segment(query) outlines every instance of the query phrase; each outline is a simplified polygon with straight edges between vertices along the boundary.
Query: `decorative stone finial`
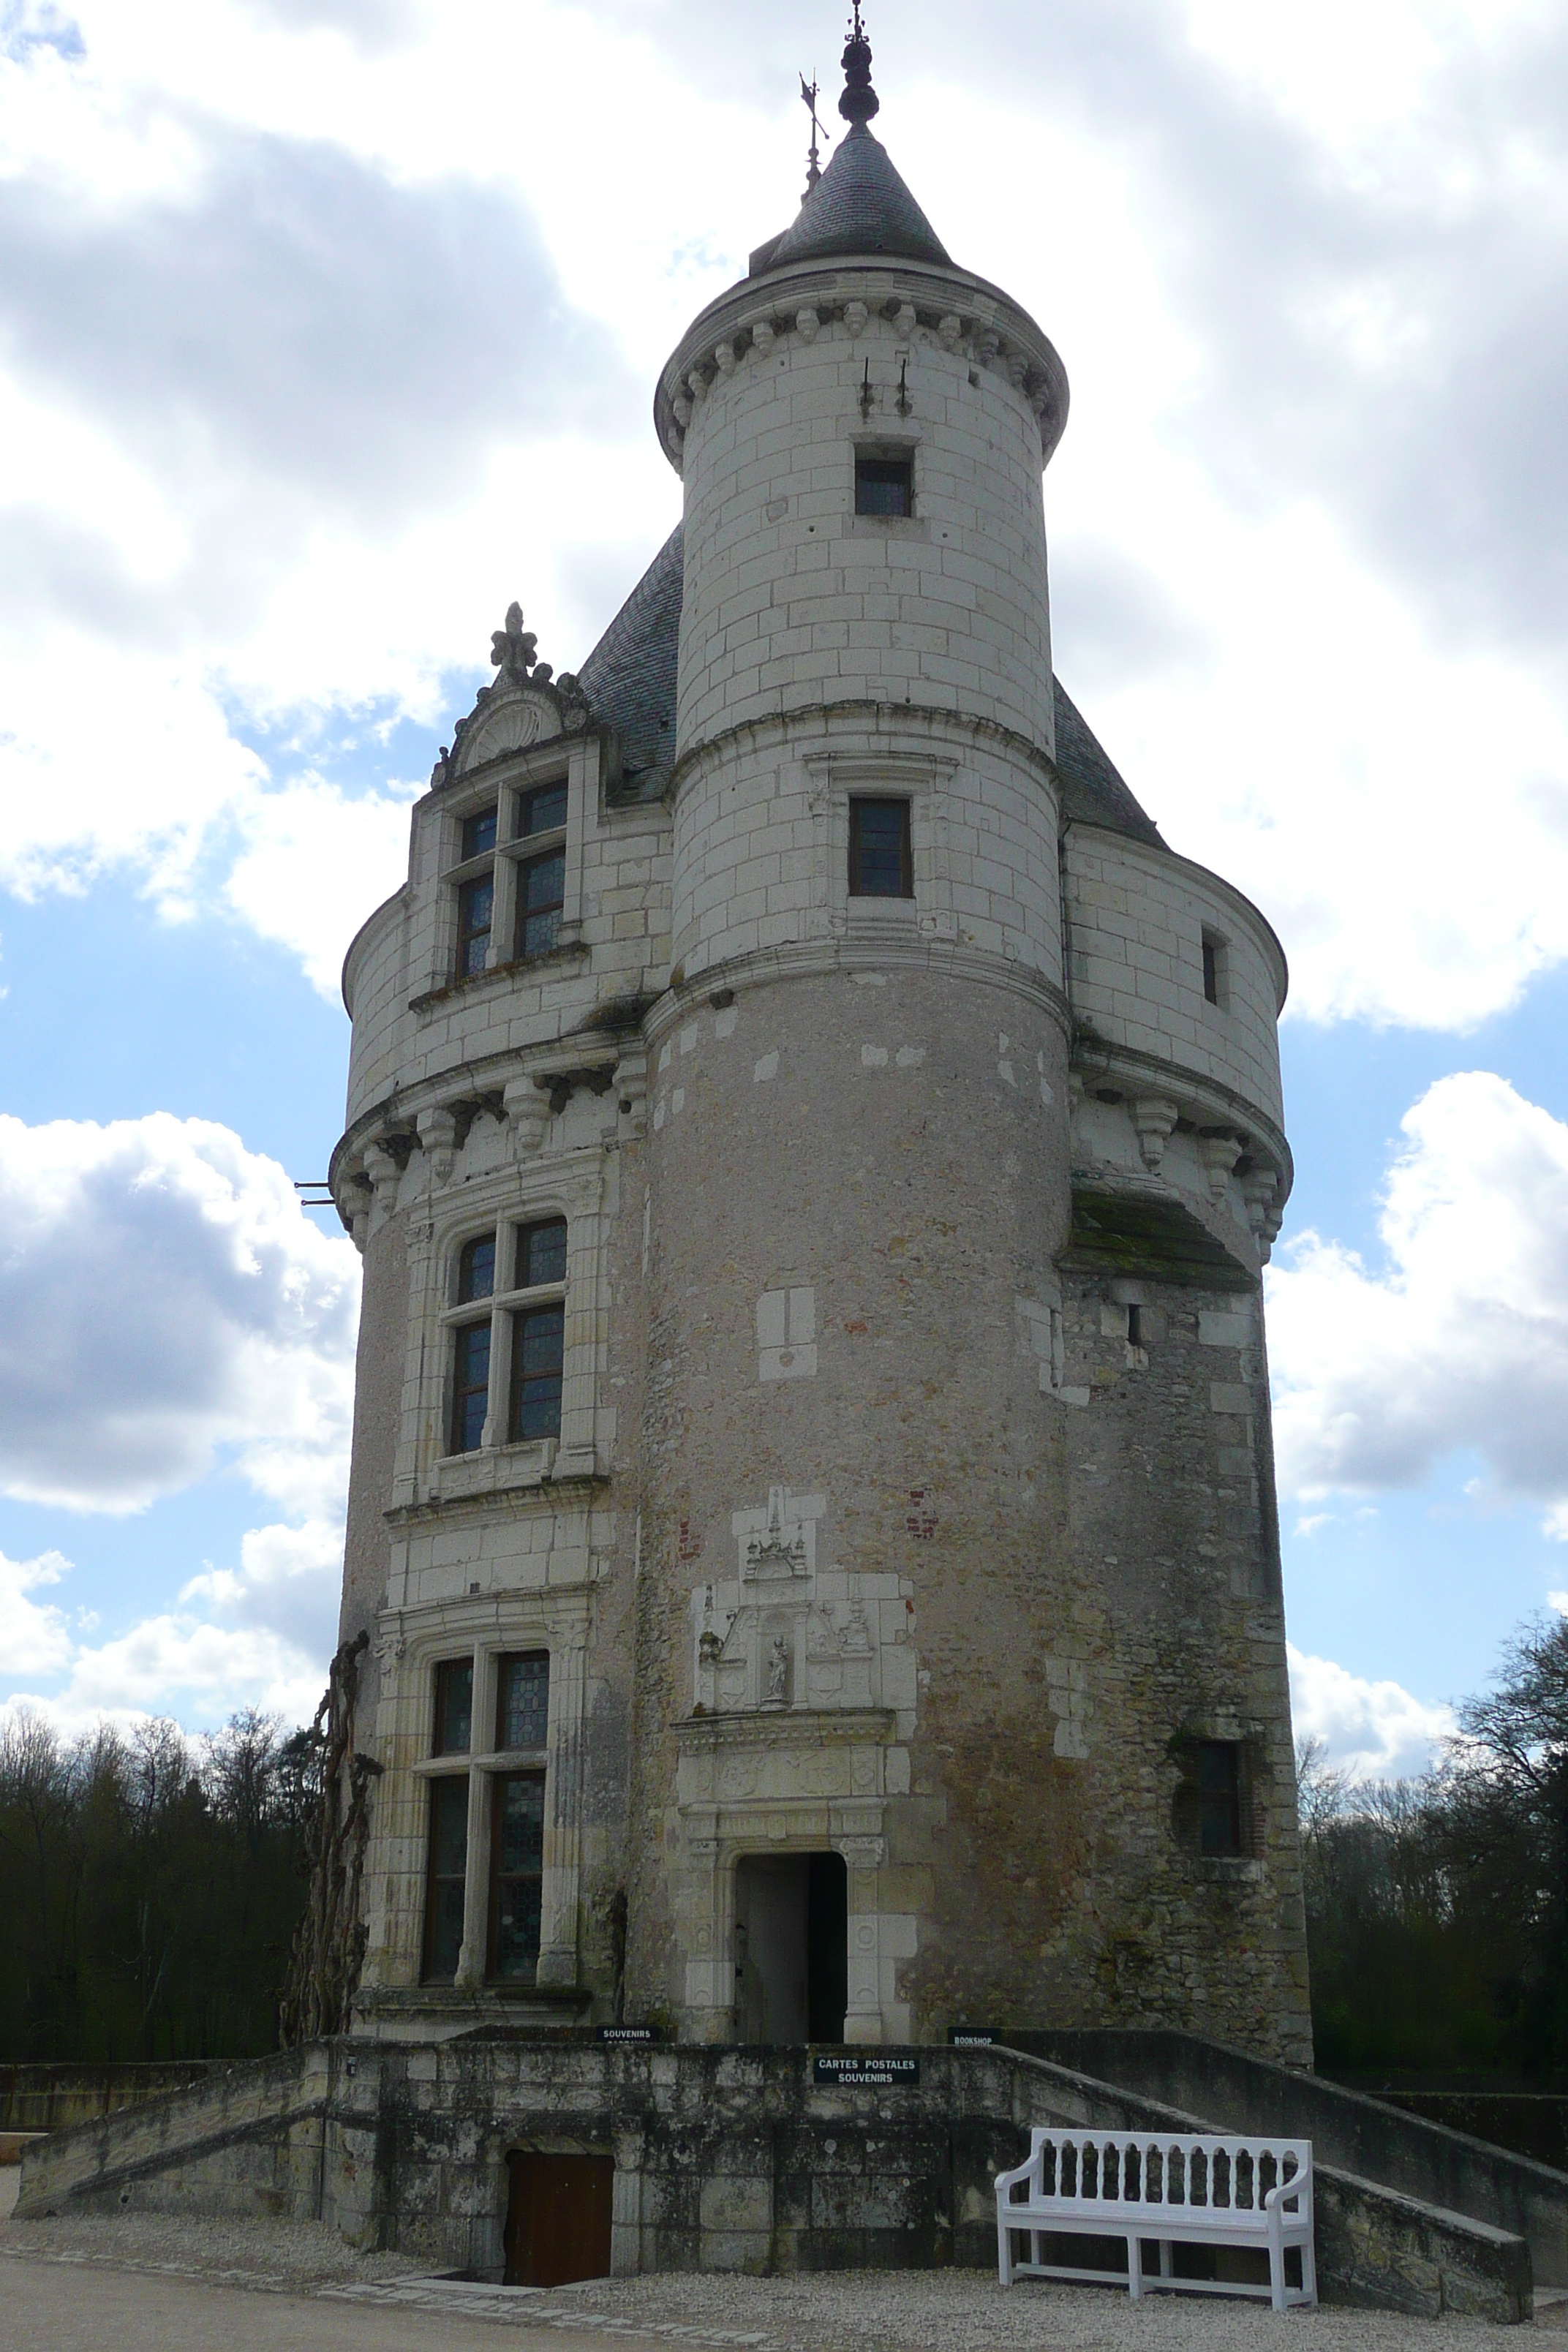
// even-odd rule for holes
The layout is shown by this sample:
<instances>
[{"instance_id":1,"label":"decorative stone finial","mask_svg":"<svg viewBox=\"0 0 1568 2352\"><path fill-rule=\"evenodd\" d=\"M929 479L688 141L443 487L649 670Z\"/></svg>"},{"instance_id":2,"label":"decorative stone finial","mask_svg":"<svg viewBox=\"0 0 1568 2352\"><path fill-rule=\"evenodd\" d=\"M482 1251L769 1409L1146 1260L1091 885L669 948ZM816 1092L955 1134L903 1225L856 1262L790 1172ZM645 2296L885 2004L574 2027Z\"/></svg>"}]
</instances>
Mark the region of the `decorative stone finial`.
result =
<instances>
[{"instance_id":1,"label":"decorative stone finial","mask_svg":"<svg viewBox=\"0 0 1568 2352\"><path fill-rule=\"evenodd\" d=\"M841 60L846 75L846 87L837 105L840 114L855 127L862 127L879 111L879 100L871 85L872 51L865 33L860 14L859 0L854 0L851 31Z\"/></svg>"},{"instance_id":2,"label":"decorative stone finial","mask_svg":"<svg viewBox=\"0 0 1568 2352\"><path fill-rule=\"evenodd\" d=\"M492 633L491 662L500 669L500 683L523 684L535 662L536 635L522 628L523 614L520 604L514 601L508 608L504 629Z\"/></svg>"}]
</instances>

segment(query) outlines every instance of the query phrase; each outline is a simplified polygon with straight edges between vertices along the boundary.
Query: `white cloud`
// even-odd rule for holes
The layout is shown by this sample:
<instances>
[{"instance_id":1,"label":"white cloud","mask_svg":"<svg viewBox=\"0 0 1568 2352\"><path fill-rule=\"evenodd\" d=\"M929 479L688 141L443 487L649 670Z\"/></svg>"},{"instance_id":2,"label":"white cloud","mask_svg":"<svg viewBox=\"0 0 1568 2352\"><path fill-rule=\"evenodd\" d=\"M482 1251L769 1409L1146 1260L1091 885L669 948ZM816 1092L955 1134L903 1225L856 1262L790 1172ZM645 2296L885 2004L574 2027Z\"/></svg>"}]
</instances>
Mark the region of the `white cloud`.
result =
<instances>
[{"instance_id":1,"label":"white cloud","mask_svg":"<svg viewBox=\"0 0 1568 2352\"><path fill-rule=\"evenodd\" d=\"M109 1512L132 1510L190 1485L225 1460L294 1515L333 1516L345 1491L359 1271L352 1244L321 1234L301 1213L286 1173L219 1125L155 1114L103 1127L64 1120L36 1128L0 1118L0 1489L21 1499Z\"/></svg>"},{"instance_id":2,"label":"white cloud","mask_svg":"<svg viewBox=\"0 0 1568 2352\"><path fill-rule=\"evenodd\" d=\"M15 1562L0 1554L0 1654L10 1672L22 1675L52 1674L64 1666L70 1655L71 1641L67 1615L59 1608L29 1598L37 1588L56 1585L68 1574L70 1564L56 1550L25 1562Z\"/></svg>"},{"instance_id":3,"label":"white cloud","mask_svg":"<svg viewBox=\"0 0 1568 2352\"><path fill-rule=\"evenodd\" d=\"M70 1735L104 1717L123 1722L150 1715L171 1715L186 1725L216 1725L247 1705L281 1713L291 1725L310 1721L325 1683L325 1664L279 1635L264 1628L223 1628L180 1612L145 1618L124 1633L96 1647L75 1650L65 1680L53 1691L18 1689L2 1703L6 1710L36 1709ZM17 1671L48 1672L47 1666Z\"/></svg>"},{"instance_id":4,"label":"white cloud","mask_svg":"<svg viewBox=\"0 0 1568 2352\"><path fill-rule=\"evenodd\" d=\"M334 1647L343 1552L343 1529L340 1519L310 1519L299 1526L275 1524L248 1531L242 1537L238 1570L207 1568L183 1586L178 1597L182 1604L205 1602L213 1614L283 1636L324 1660Z\"/></svg>"},{"instance_id":5,"label":"white cloud","mask_svg":"<svg viewBox=\"0 0 1568 2352\"><path fill-rule=\"evenodd\" d=\"M1313 1738L1323 1741L1329 1763L1359 1778L1393 1778L1418 1773L1427 1767L1443 1740L1453 1732L1456 1721L1449 1707L1423 1703L1393 1680L1373 1682L1354 1675L1341 1665L1288 1646L1293 1726L1298 1741Z\"/></svg>"},{"instance_id":6,"label":"white cloud","mask_svg":"<svg viewBox=\"0 0 1568 2352\"><path fill-rule=\"evenodd\" d=\"M1404 1118L1405 1144L1387 1178L1379 1227L1388 1263L1380 1272L1336 1243L1306 1233L1268 1276L1270 1349L1276 1381L1275 1434L1282 1488L1300 1495L1416 1486L1444 1458L1465 1448L1480 1454L1496 1492L1541 1503L1548 1534L1568 1535L1568 1127L1489 1072L1470 1072L1438 1080Z\"/></svg>"}]
</instances>

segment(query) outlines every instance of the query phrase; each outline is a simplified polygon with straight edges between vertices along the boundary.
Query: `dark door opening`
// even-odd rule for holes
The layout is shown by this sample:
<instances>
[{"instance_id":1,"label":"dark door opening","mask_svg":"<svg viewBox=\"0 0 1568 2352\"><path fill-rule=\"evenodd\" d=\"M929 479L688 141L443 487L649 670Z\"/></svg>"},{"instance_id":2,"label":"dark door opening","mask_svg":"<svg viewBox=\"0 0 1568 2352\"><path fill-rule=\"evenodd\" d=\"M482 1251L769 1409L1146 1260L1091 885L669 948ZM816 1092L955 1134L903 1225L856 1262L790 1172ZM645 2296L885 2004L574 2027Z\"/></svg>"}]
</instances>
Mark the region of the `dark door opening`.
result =
<instances>
[{"instance_id":1,"label":"dark door opening","mask_svg":"<svg viewBox=\"0 0 1568 2352\"><path fill-rule=\"evenodd\" d=\"M790 2044L843 2042L847 1987L847 1890L846 1863L835 1853L742 1856L736 1870L735 1993L736 2031L739 2041Z\"/></svg>"},{"instance_id":2,"label":"dark door opening","mask_svg":"<svg viewBox=\"0 0 1568 2352\"><path fill-rule=\"evenodd\" d=\"M610 2275L613 2161L609 2157L516 2151L509 2156L510 2187L504 2241L506 2284L548 2287Z\"/></svg>"}]
</instances>

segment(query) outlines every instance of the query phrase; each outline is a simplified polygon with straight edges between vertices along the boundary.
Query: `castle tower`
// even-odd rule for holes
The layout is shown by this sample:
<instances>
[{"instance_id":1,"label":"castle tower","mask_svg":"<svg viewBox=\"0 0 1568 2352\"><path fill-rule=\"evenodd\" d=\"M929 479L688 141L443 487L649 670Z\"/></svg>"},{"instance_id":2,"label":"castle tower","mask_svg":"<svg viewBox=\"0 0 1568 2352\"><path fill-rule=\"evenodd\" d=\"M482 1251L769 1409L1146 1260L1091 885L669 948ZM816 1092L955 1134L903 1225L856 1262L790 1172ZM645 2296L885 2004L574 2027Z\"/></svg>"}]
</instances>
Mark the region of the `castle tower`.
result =
<instances>
[{"instance_id":1,"label":"castle tower","mask_svg":"<svg viewBox=\"0 0 1568 2352\"><path fill-rule=\"evenodd\" d=\"M659 378L655 425L684 486L684 522L577 677L553 677L514 611L494 642L498 670L416 810L409 884L359 935L344 971L354 1033L349 1123L331 1177L367 1259L343 1632L371 1634L376 1790L360 2021L380 2032L437 2032L488 2017L646 2021L689 2040L933 2040L955 2024L1179 2023L1298 2062L1310 2054L1259 1273L1289 1184L1275 1033L1286 968L1268 925L1235 890L1169 850L1052 677L1041 476L1067 419L1067 379L1051 344L1009 296L952 261L868 125L879 109L858 21L845 54L847 134L792 225L691 327Z\"/></svg>"}]
</instances>

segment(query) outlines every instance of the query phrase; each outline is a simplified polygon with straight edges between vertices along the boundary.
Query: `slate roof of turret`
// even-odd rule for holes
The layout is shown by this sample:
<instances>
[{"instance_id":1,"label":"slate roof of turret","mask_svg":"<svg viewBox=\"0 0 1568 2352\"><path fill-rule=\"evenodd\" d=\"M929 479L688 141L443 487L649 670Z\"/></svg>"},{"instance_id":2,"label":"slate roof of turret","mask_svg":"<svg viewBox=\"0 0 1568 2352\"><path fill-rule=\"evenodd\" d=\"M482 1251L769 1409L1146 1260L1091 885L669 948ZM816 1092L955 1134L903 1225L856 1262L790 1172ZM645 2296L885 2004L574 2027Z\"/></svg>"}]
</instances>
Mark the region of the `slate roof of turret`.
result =
<instances>
[{"instance_id":1,"label":"slate roof of turret","mask_svg":"<svg viewBox=\"0 0 1568 2352\"><path fill-rule=\"evenodd\" d=\"M678 525L577 674L595 717L616 726L623 744L623 776L614 796L620 803L658 798L674 756L679 631L683 593L683 531ZM1062 812L1065 819L1102 826L1161 849L1167 845L1062 687L1053 678L1058 767L1062 787Z\"/></svg>"},{"instance_id":2,"label":"slate roof of turret","mask_svg":"<svg viewBox=\"0 0 1568 2352\"><path fill-rule=\"evenodd\" d=\"M864 123L855 123L844 138L789 229L752 254L750 274L814 259L849 255L889 255L951 267L951 258L886 151Z\"/></svg>"}]
</instances>

